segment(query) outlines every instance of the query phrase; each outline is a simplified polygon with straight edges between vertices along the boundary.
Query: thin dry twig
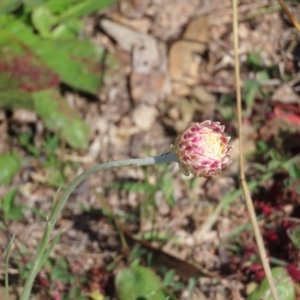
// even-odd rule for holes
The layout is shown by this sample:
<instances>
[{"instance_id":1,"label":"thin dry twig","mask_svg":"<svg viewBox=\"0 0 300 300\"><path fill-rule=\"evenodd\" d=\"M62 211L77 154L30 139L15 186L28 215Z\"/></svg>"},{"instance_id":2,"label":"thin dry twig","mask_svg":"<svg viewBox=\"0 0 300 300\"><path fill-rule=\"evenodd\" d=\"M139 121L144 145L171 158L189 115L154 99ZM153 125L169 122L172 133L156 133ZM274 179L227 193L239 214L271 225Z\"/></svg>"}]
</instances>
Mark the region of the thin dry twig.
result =
<instances>
[{"instance_id":1,"label":"thin dry twig","mask_svg":"<svg viewBox=\"0 0 300 300\"><path fill-rule=\"evenodd\" d=\"M232 0L233 16L233 25L234 47L235 68L236 90L236 99L238 123L239 149L240 154L239 158L240 166L240 179L246 202L247 208L249 214L260 256L265 273L266 277L268 281L272 296L274 300L279 300L275 286L272 276L271 271L263 241L259 228L250 192L245 178L244 161L243 155L242 130L242 116L241 93L240 67L239 62L239 55L238 48L239 50L238 37L238 9L237 0Z\"/></svg>"}]
</instances>

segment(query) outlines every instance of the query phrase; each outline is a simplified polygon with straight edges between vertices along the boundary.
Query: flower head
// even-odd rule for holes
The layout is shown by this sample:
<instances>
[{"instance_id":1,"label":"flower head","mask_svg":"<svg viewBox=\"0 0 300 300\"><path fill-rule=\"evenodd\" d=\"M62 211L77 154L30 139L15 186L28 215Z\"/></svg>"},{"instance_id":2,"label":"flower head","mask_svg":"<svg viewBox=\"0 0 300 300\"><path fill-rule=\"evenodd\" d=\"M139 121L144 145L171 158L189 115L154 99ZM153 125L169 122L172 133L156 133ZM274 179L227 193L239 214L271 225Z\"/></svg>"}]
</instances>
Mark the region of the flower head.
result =
<instances>
[{"instance_id":1,"label":"flower head","mask_svg":"<svg viewBox=\"0 0 300 300\"><path fill-rule=\"evenodd\" d=\"M208 120L201 123L191 123L188 127L177 139L175 145L175 151L177 155L178 161L185 174L191 173L196 176L208 177L213 176L221 172L223 168L231 163L229 156L232 147L228 145L230 138L224 135L224 131L225 127L218 122L212 122Z\"/></svg>"}]
</instances>

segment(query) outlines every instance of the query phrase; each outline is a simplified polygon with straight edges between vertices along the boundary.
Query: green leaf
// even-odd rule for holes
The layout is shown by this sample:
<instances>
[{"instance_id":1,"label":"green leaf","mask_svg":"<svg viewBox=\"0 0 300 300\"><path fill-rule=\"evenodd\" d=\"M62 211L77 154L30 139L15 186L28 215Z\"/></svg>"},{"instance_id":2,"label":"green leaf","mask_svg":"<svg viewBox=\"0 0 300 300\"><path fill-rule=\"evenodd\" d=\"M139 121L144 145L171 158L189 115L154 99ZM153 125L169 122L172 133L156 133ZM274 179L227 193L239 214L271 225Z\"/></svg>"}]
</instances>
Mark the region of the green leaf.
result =
<instances>
[{"instance_id":1,"label":"green leaf","mask_svg":"<svg viewBox=\"0 0 300 300\"><path fill-rule=\"evenodd\" d=\"M23 0L23 3L28 7L32 9L33 9L47 2L47 0Z\"/></svg>"},{"instance_id":2,"label":"green leaf","mask_svg":"<svg viewBox=\"0 0 300 300\"><path fill-rule=\"evenodd\" d=\"M151 269L145 267L139 266L132 266L132 267L121 270L117 276L115 282L118 298L120 300L163 300L167 299L172 300L177 300L173 296L168 293L162 286L162 282Z\"/></svg>"},{"instance_id":3,"label":"green leaf","mask_svg":"<svg viewBox=\"0 0 300 300\"><path fill-rule=\"evenodd\" d=\"M34 102L31 94L30 93L23 90L17 89L11 89L7 90L0 90L0 108L13 109L20 108L33 109L34 107ZM1 79L1 73L0 75L0 81Z\"/></svg>"},{"instance_id":4,"label":"green leaf","mask_svg":"<svg viewBox=\"0 0 300 300\"><path fill-rule=\"evenodd\" d=\"M20 6L22 2L22 0L0 0L0 15L12 12Z\"/></svg>"},{"instance_id":5,"label":"green leaf","mask_svg":"<svg viewBox=\"0 0 300 300\"><path fill-rule=\"evenodd\" d=\"M3 210L5 220L21 220L23 217L22 208L18 205L15 204L15 197L17 193L17 189L16 188L11 190L5 195L0 204Z\"/></svg>"},{"instance_id":6,"label":"green leaf","mask_svg":"<svg viewBox=\"0 0 300 300\"><path fill-rule=\"evenodd\" d=\"M100 86L102 78L100 67L100 59L104 53L102 49L97 49L96 46L87 41L71 40L67 41L63 41L59 39L51 42L49 46L41 48L40 54L47 64L61 76L62 81L71 86L90 93L96 93ZM53 52L51 54L51 47ZM54 52L57 55L53 55Z\"/></svg>"},{"instance_id":7,"label":"green leaf","mask_svg":"<svg viewBox=\"0 0 300 300\"><path fill-rule=\"evenodd\" d=\"M296 164L298 163L292 163L294 164L290 164L289 167L288 169L287 167L287 170L289 174L290 177L294 179L299 179L300 177L300 169L298 165Z\"/></svg>"},{"instance_id":8,"label":"green leaf","mask_svg":"<svg viewBox=\"0 0 300 300\"><path fill-rule=\"evenodd\" d=\"M261 81L270 79L270 77L267 71L266 70L262 70L262 71L257 72L256 77L258 81Z\"/></svg>"},{"instance_id":9,"label":"green leaf","mask_svg":"<svg viewBox=\"0 0 300 300\"><path fill-rule=\"evenodd\" d=\"M259 93L260 89L260 86L258 81L246 79L245 81L244 88L244 92L245 96L244 96L247 108L252 108L255 98Z\"/></svg>"},{"instance_id":10,"label":"green leaf","mask_svg":"<svg viewBox=\"0 0 300 300\"><path fill-rule=\"evenodd\" d=\"M75 18L79 18L97 11L107 7L112 4L116 2L116 0L100 0L102 1L96 0L88 0L84 1L80 1L77 5L72 5L57 18L56 24L70 20Z\"/></svg>"},{"instance_id":11,"label":"green leaf","mask_svg":"<svg viewBox=\"0 0 300 300\"><path fill-rule=\"evenodd\" d=\"M76 148L85 149L88 147L89 127L80 119L74 119L69 126L66 126L62 128L61 135L65 138L69 145Z\"/></svg>"},{"instance_id":12,"label":"green leaf","mask_svg":"<svg viewBox=\"0 0 300 300\"><path fill-rule=\"evenodd\" d=\"M17 193L17 189L15 188L11 190L4 196L4 197L1 201L1 208L3 209L4 215L7 215L9 212L13 204L14 200L15 197Z\"/></svg>"},{"instance_id":13,"label":"green leaf","mask_svg":"<svg viewBox=\"0 0 300 300\"><path fill-rule=\"evenodd\" d=\"M57 280L61 281L63 283L72 283L73 280L74 282L75 276L68 272L69 271L63 268L63 267L59 265L55 265L55 266L51 273L51 279L52 281Z\"/></svg>"},{"instance_id":14,"label":"green leaf","mask_svg":"<svg viewBox=\"0 0 300 300\"><path fill-rule=\"evenodd\" d=\"M278 169L281 165L281 162L277 160L272 160L268 162L267 168L269 171Z\"/></svg>"},{"instance_id":15,"label":"green leaf","mask_svg":"<svg viewBox=\"0 0 300 300\"><path fill-rule=\"evenodd\" d=\"M83 24L81 20L74 19L64 23L62 23L56 26L53 30L51 34L51 37L55 39L63 39L68 40L77 38L78 34L83 28Z\"/></svg>"},{"instance_id":16,"label":"green leaf","mask_svg":"<svg viewBox=\"0 0 300 300\"><path fill-rule=\"evenodd\" d=\"M7 14L1 15L0 13L0 28L6 29L5 28L8 26L6 25L12 22L15 22L16 18L13 14Z\"/></svg>"},{"instance_id":17,"label":"green leaf","mask_svg":"<svg viewBox=\"0 0 300 300\"><path fill-rule=\"evenodd\" d=\"M63 0L65 1L57 0L48 0L46 4L49 9L50 9L53 14L60 14L65 11L70 7L76 4L83 1L81 0Z\"/></svg>"},{"instance_id":18,"label":"green leaf","mask_svg":"<svg viewBox=\"0 0 300 300\"><path fill-rule=\"evenodd\" d=\"M19 52L28 55L28 51L31 51L31 55L38 57L40 61L44 63L60 76L63 82L75 88L91 93L96 93L101 83L102 76L100 68L100 62L104 54L104 50L101 48L94 45L86 40L79 41L78 39L66 40L47 40L41 39L38 35L34 34L31 28L20 21L12 22L8 18L0 20L0 28L4 22L6 28L5 35L0 33L0 45L6 46L9 39L10 47L18 48ZM30 84L28 83L34 84L34 82L25 83Z\"/></svg>"},{"instance_id":19,"label":"green leaf","mask_svg":"<svg viewBox=\"0 0 300 300\"><path fill-rule=\"evenodd\" d=\"M290 300L295 300L295 296L294 285L292 280L283 267L276 267L271 270L272 272L272 276L275 282L275 284L279 299ZM247 299L248 300L256 300L261 299L268 300L272 300L273 298L270 291L268 283L266 278L264 278L258 288L258 289L253 292Z\"/></svg>"},{"instance_id":20,"label":"green leaf","mask_svg":"<svg viewBox=\"0 0 300 300\"><path fill-rule=\"evenodd\" d=\"M89 128L80 118L74 109L72 109L60 95L57 90L53 89L34 93L33 95L35 102L35 109L37 113L41 118L47 128L51 131L58 132L61 138L66 141L69 145L73 147L82 149L86 149L88 145Z\"/></svg>"},{"instance_id":21,"label":"green leaf","mask_svg":"<svg viewBox=\"0 0 300 300\"><path fill-rule=\"evenodd\" d=\"M289 235L292 242L295 247L299 250L300 248L300 225L297 225L296 227L289 230Z\"/></svg>"},{"instance_id":22,"label":"green leaf","mask_svg":"<svg viewBox=\"0 0 300 300\"><path fill-rule=\"evenodd\" d=\"M50 37L51 33L50 33L53 22L54 24L55 19L48 8L45 6L40 6L36 8L35 8L32 13L32 20L33 24L38 31L42 37L46 38Z\"/></svg>"},{"instance_id":23,"label":"green leaf","mask_svg":"<svg viewBox=\"0 0 300 300\"><path fill-rule=\"evenodd\" d=\"M0 155L0 185L2 184L9 185L13 177L19 170L21 166L21 160L18 154L13 152L12 153L4 154Z\"/></svg>"},{"instance_id":24,"label":"green leaf","mask_svg":"<svg viewBox=\"0 0 300 300\"><path fill-rule=\"evenodd\" d=\"M11 249L15 238L15 234L14 234L11 239L7 247L5 257L5 299L9 299L9 271L10 259Z\"/></svg>"},{"instance_id":25,"label":"green leaf","mask_svg":"<svg viewBox=\"0 0 300 300\"><path fill-rule=\"evenodd\" d=\"M247 61L248 65L252 67L256 70L258 70L262 68L262 66L260 56L258 53L249 53Z\"/></svg>"},{"instance_id":26,"label":"green leaf","mask_svg":"<svg viewBox=\"0 0 300 300\"><path fill-rule=\"evenodd\" d=\"M175 271L172 269L168 271L165 276L163 282L164 286L168 286L174 281Z\"/></svg>"}]
</instances>

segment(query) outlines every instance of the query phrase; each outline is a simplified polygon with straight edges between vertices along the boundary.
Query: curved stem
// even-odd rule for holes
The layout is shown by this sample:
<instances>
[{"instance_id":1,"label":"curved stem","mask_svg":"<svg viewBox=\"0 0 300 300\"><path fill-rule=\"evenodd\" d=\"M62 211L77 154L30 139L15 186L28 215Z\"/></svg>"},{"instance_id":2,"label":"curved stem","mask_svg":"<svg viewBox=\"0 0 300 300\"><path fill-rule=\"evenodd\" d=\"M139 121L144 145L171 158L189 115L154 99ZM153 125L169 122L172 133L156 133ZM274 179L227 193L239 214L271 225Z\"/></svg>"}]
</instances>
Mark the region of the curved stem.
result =
<instances>
[{"instance_id":1,"label":"curved stem","mask_svg":"<svg viewBox=\"0 0 300 300\"><path fill-rule=\"evenodd\" d=\"M177 161L177 157L175 153L169 153L154 157L149 157L138 159L131 159L116 161L112 161L105 163L96 165L92 167L85 171L74 179L66 188L63 193L61 197L54 205L46 226L41 243L38 248L33 264L31 268L23 289L22 293L20 296L19 300L28 300L30 296L31 290L35 279L42 266L42 265L46 258L48 244L49 244L51 234L64 206L72 193L79 184L91 175L103 170L114 168L130 166L132 167L143 166L147 166L156 164L167 163Z\"/></svg>"}]
</instances>

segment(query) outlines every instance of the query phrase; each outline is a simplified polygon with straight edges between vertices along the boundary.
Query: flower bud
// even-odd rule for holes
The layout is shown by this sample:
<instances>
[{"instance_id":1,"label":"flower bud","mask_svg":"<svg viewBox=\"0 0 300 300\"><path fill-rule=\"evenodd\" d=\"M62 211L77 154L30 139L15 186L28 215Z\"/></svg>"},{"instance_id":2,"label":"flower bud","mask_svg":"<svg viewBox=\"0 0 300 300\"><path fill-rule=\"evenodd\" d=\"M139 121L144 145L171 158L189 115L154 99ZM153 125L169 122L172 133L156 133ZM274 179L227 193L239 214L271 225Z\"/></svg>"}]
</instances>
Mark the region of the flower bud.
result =
<instances>
[{"instance_id":1,"label":"flower bud","mask_svg":"<svg viewBox=\"0 0 300 300\"><path fill-rule=\"evenodd\" d=\"M231 163L229 156L232 147L228 145L230 138L224 135L224 131L225 127L218 122L213 122L209 120L200 123L191 123L188 127L177 139L175 145L175 151L181 168L186 175L191 173L196 176L207 177L213 176L220 173L222 169Z\"/></svg>"}]
</instances>

